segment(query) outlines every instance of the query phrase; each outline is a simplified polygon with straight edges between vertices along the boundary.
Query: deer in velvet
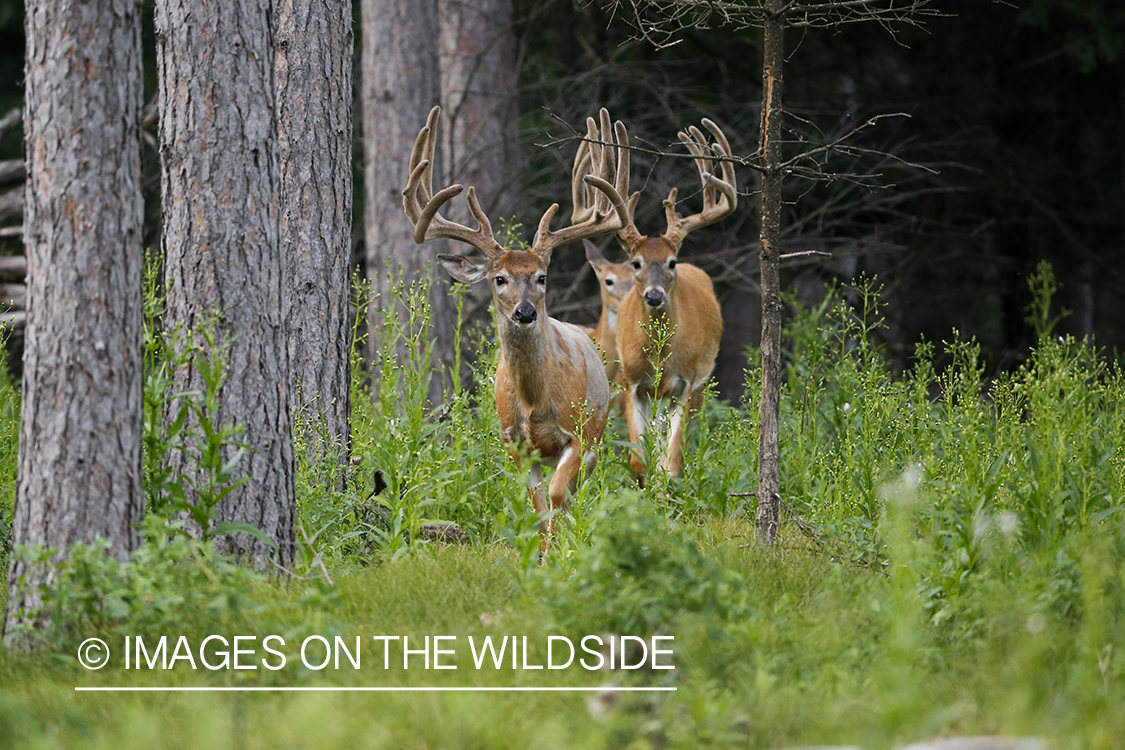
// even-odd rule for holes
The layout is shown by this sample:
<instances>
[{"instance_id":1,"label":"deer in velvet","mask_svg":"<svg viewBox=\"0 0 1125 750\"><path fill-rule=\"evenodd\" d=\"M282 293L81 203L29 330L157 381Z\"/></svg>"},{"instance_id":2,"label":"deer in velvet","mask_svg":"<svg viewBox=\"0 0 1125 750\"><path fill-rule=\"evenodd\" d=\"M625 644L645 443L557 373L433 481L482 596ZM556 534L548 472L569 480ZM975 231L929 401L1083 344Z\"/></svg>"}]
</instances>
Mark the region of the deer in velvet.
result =
<instances>
[{"instance_id":1,"label":"deer in velvet","mask_svg":"<svg viewBox=\"0 0 1125 750\"><path fill-rule=\"evenodd\" d=\"M403 192L405 212L414 226L414 239L418 244L440 237L472 244L487 257L439 255L439 260L453 278L469 284L488 279L498 314L499 361L495 381L495 400L500 420L501 438L520 471L521 455L536 452L542 464L556 468L545 491L540 463L532 463L529 491L534 508L542 516L540 556L548 549L553 516L575 490L583 465L588 473L593 468L608 412L609 388L602 361L594 343L579 327L548 317L545 307L547 273L552 251L560 245L618 231L628 222L621 193L626 188L628 151L620 147L615 164L612 143L628 143L624 126L619 122L612 128L607 110L600 110L601 134L593 118L587 120L587 140L593 144L590 172L578 177L597 194L581 219L558 231L550 232L550 223L559 207L556 202L544 212L529 250L504 249L494 237L489 220L480 207L473 187L468 188L467 201L478 227L474 229L445 219L438 213L444 204L463 191L462 185L452 185L432 194L432 164L439 107L435 107L417 138L410 159L410 179Z\"/></svg>"},{"instance_id":2,"label":"deer in velvet","mask_svg":"<svg viewBox=\"0 0 1125 750\"><path fill-rule=\"evenodd\" d=\"M616 236L628 254L635 284L620 306L616 338L625 388L625 411L634 452L629 461L642 488L645 482L645 464L641 451L642 438L652 419L652 398L671 399L670 428L666 451L660 461L671 477L679 477L683 466L683 445L692 412L699 408L705 383L713 371L723 327L720 309L710 277L700 268L678 260L683 241L690 232L713 223L732 213L737 205L737 185L732 161L719 159L722 178L715 175L713 157L731 157L730 145L721 130L707 118L702 121L715 140L711 145L695 125L677 135L695 159L702 186L703 210L685 218L676 213L677 188L673 188L663 202L666 218L666 231L658 237L648 237L638 232L633 219L640 192L631 195L627 205L628 221ZM651 334L658 323L666 325L671 334L662 351L656 351ZM655 365L661 366L658 379Z\"/></svg>"}]
</instances>

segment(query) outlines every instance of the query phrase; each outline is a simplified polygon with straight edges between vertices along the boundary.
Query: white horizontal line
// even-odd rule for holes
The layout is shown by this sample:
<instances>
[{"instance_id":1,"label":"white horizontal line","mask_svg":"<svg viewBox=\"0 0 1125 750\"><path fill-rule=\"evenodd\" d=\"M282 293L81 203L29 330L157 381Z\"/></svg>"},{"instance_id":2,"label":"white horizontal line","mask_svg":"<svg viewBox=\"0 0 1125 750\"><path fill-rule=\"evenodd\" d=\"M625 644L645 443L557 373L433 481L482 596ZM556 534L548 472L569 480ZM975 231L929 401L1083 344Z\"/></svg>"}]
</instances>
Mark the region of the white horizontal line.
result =
<instances>
[{"instance_id":1,"label":"white horizontal line","mask_svg":"<svg viewBox=\"0 0 1125 750\"><path fill-rule=\"evenodd\" d=\"M87 687L77 686L73 689L78 692L603 692L675 692L677 687L518 687L514 686L486 687L310 687L281 686L277 687L248 686L244 687L182 687L166 686L144 687Z\"/></svg>"}]
</instances>

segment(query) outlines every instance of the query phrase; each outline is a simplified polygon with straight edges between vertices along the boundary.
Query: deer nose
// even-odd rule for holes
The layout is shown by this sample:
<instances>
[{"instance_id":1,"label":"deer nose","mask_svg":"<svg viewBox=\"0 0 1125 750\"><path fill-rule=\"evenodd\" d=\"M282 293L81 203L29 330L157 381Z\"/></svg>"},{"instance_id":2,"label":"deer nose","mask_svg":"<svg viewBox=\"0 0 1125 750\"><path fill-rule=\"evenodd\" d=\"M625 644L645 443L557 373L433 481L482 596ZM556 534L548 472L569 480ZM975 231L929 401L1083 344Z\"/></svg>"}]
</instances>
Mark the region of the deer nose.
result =
<instances>
[{"instance_id":1,"label":"deer nose","mask_svg":"<svg viewBox=\"0 0 1125 750\"><path fill-rule=\"evenodd\" d=\"M647 306L656 309L664 306L666 299L664 292L657 289L651 289L646 291L643 298Z\"/></svg>"},{"instance_id":2,"label":"deer nose","mask_svg":"<svg viewBox=\"0 0 1125 750\"><path fill-rule=\"evenodd\" d=\"M537 312L534 306L529 302L522 302L513 310L512 318L516 323L527 324L535 321L537 317Z\"/></svg>"}]
</instances>

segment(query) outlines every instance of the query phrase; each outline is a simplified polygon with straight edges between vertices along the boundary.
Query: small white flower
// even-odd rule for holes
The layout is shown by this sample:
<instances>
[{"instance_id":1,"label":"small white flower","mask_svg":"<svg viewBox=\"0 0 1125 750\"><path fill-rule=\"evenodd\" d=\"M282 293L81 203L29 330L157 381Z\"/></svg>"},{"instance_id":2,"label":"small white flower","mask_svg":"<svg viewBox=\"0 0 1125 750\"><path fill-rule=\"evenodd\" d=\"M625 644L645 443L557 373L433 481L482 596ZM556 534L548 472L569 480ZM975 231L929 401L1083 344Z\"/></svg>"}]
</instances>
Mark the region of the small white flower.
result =
<instances>
[{"instance_id":1,"label":"small white flower","mask_svg":"<svg viewBox=\"0 0 1125 750\"><path fill-rule=\"evenodd\" d=\"M1003 536L1010 537L1018 533L1020 528L1020 520L1018 516L1014 511L1002 511L996 518L997 527Z\"/></svg>"}]
</instances>

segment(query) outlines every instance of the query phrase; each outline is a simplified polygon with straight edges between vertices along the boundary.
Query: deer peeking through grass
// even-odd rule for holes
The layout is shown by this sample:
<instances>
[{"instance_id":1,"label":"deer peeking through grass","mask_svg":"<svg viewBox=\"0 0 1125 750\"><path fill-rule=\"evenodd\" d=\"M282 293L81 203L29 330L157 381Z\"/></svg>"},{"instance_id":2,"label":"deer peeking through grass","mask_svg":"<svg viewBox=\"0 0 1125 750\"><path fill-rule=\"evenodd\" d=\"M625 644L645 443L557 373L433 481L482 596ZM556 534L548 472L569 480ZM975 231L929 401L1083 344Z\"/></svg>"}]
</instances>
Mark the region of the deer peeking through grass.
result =
<instances>
[{"instance_id":1,"label":"deer peeking through grass","mask_svg":"<svg viewBox=\"0 0 1125 750\"><path fill-rule=\"evenodd\" d=\"M583 240L587 259L593 269L598 280L602 305L601 314L596 328L591 335L601 350L604 358L607 378L612 383L624 384L619 381L621 367L617 344L617 327L621 303L632 289L634 285L633 269L629 263L614 263L606 259L600 249L588 240Z\"/></svg>"},{"instance_id":2,"label":"deer peeking through grass","mask_svg":"<svg viewBox=\"0 0 1125 750\"><path fill-rule=\"evenodd\" d=\"M439 108L434 107L417 138L410 159L410 179L403 193L404 210L415 228L415 243L441 238L462 241L480 250L486 258L439 254L439 260L452 277L467 284L489 281L498 315L499 360L495 381L495 396L503 442L520 470L521 456L537 453L542 464L556 468L545 492L539 462L530 468L529 492L534 508L542 516L540 558L548 549L553 516L576 489L578 480L591 472L608 415L609 387L599 352L591 340L579 327L548 317L545 306L548 268L553 250L561 245L619 231L628 221L622 194L627 186L629 153L627 132L620 121L611 127L608 111L600 111L601 133L592 117L588 119L589 173L574 176L596 194L584 211L572 217L571 225L552 233L549 226L560 205L552 204L541 217L535 238L528 250L506 249L499 244L471 186L467 194L470 210L478 225L476 229L444 219L439 213L443 205L464 190L460 184L432 193L432 165Z\"/></svg>"}]
</instances>

